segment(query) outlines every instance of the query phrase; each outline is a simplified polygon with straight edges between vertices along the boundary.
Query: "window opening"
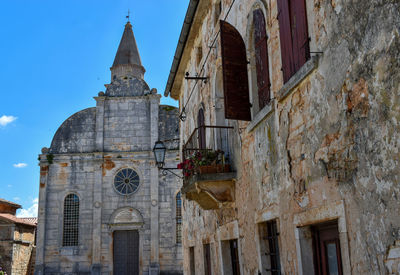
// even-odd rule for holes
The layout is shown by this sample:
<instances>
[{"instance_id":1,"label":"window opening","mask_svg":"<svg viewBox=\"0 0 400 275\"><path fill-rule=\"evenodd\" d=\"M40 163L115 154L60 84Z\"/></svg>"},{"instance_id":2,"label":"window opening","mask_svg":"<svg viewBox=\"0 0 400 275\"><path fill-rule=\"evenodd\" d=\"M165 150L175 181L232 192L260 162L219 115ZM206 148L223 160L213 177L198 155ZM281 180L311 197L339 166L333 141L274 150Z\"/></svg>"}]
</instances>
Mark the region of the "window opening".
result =
<instances>
[{"instance_id":1,"label":"window opening","mask_svg":"<svg viewBox=\"0 0 400 275\"><path fill-rule=\"evenodd\" d=\"M220 0L214 5L214 25L216 25L217 24L220 17L220 16L222 9L222 4Z\"/></svg>"},{"instance_id":2,"label":"window opening","mask_svg":"<svg viewBox=\"0 0 400 275\"><path fill-rule=\"evenodd\" d=\"M68 194L64 200L63 231L63 246L78 246L79 224L79 199L77 195L73 194Z\"/></svg>"},{"instance_id":3,"label":"window opening","mask_svg":"<svg viewBox=\"0 0 400 275\"><path fill-rule=\"evenodd\" d=\"M278 238L279 234L277 228L277 224L276 220L272 220L261 224L260 227L261 249L262 265L263 267L262 274L275 275L280 275L281 273Z\"/></svg>"},{"instance_id":4,"label":"window opening","mask_svg":"<svg viewBox=\"0 0 400 275\"><path fill-rule=\"evenodd\" d=\"M197 65L198 66L202 65L201 64L201 61L203 57L203 53L202 46L201 46L197 47L196 59Z\"/></svg>"},{"instance_id":5,"label":"window opening","mask_svg":"<svg viewBox=\"0 0 400 275\"><path fill-rule=\"evenodd\" d=\"M181 243L182 241L182 205L181 194L179 191L178 194L176 196L176 243Z\"/></svg>"},{"instance_id":6,"label":"window opening","mask_svg":"<svg viewBox=\"0 0 400 275\"><path fill-rule=\"evenodd\" d=\"M235 275L240 275L239 257L238 254L238 246L237 239L235 239L229 241L230 245L231 262L232 266L232 274Z\"/></svg>"},{"instance_id":7,"label":"window opening","mask_svg":"<svg viewBox=\"0 0 400 275\"><path fill-rule=\"evenodd\" d=\"M194 247L189 247L190 265L190 275L195 275L195 262L194 251Z\"/></svg>"},{"instance_id":8,"label":"window opening","mask_svg":"<svg viewBox=\"0 0 400 275\"><path fill-rule=\"evenodd\" d=\"M211 251L210 244L205 244L203 245L204 257L204 265L205 275L210 275L212 274L211 269Z\"/></svg>"},{"instance_id":9,"label":"window opening","mask_svg":"<svg viewBox=\"0 0 400 275\"><path fill-rule=\"evenodd\" d=\"M313 237L314 263L315 261L315 274L320 275L342 275L343 273L342 268L340 246L339 234L338 230L337 221L333 222L317 225L313 226L312 225L311 230Z\"/></svg>"}]
</instances>

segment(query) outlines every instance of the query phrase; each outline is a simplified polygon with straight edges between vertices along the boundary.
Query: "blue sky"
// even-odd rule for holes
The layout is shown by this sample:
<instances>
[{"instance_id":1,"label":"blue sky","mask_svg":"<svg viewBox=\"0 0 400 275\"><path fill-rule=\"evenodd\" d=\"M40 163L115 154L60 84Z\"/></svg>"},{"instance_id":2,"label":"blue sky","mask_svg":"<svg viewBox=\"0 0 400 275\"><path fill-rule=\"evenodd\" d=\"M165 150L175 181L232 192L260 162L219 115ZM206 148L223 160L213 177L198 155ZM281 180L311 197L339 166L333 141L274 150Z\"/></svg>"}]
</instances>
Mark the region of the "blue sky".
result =
<instances>
[{"instance_id":1,"label":"blue sky","mask_svg":"<svg viewBox=\"0 0 400 275\"><path fill-rule=\"evenodd\" d=\"M146 69L145 79L151 88L157 88L159 93L163 94L189 0L67 0L38 0L34 1L10 0L0 2L0 84L0 197L21 204L26 211L20 214L29 215L35 211L38 196L39 170L37 158L42 147L49 147L54 134L63 121L76 112L85 108L95 106L94 96L105 89L104 85L110 82L110 69L122 35L128 9L131 15L131 21L143 64ZM162 103L177 106L177 102L163 97Z\"/></svg>"}]
</instances>

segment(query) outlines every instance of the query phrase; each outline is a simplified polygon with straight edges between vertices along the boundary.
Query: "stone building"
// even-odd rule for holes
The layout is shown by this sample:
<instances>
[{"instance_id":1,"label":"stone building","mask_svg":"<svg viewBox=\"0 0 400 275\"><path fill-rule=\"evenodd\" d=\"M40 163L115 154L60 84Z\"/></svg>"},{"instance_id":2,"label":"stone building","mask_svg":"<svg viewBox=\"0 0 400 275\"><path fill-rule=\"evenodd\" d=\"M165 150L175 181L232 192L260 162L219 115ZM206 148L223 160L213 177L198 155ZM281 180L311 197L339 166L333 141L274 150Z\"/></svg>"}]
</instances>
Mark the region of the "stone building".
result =
<instances>
[{"instance_id":1,"label":"stone building","mask_svg":"<svg viewBox=\"0 0 400 275\"><path fill-rule=\"evenodd\" d=\"M191 0L176 51L165 94L179 100L180 118L181 158L185 176L183 187L183 246L185 274L400 274L400 226L399 152L400 132L400 1L290 0Z\"/></svg>"},{"instance_id":2,"label":"stone building","mask_svg":"<svg viewBox=\"0 0 400 275\"><path fill-rule=\"evenodd\" d=\"M35 244L36 218L19 218L15 216L17 208L18 209L22 207L20 205L0 198L0 265L4 271L11 275L21 275L32 274L34 261L35 249Z\"/></svg>"},{"instance_id":3,"label":"stone building","mask_svg":"<svg viewBox=\"0 0 400 275\"><path fill-rule=\"evenodd\" d=\"M160 98L155 89L151 89L143 79L145 70L141 62L131 24L127 22L111 71L111 83L106 85L106 92L99 92L95 98L96 106L76 113L66 120L57 131L49 148L43 148L40 157L40 185L36 269L37 274L182 274L182 257L180 239L180 182L172 175L164 175L156 168L152 150L156 141L163 140L169 149L166 158L166 165L175 167L178 160L179 135L177 111L175 107L160 105Z\"/></svg>"}]
</instances>

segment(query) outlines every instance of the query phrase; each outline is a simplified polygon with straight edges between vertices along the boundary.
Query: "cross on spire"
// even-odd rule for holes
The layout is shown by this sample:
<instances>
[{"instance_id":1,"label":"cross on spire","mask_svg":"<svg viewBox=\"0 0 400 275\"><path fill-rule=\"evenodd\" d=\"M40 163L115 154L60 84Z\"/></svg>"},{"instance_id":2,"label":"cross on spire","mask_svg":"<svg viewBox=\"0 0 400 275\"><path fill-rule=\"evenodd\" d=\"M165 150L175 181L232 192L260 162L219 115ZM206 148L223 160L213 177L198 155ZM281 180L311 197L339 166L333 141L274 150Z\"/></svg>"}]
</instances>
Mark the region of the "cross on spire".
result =
<instances>
[{"instance_id":1,"label":"cross on spire","mask_svg":"<svg viewBox=\"0 0 400 275\"><path fill-rule=\"evenodd\" d=\"M130 10L128 8L128 15L126 17L128 20L129 23L130 15Z\"/></svg>"}]
</instances>

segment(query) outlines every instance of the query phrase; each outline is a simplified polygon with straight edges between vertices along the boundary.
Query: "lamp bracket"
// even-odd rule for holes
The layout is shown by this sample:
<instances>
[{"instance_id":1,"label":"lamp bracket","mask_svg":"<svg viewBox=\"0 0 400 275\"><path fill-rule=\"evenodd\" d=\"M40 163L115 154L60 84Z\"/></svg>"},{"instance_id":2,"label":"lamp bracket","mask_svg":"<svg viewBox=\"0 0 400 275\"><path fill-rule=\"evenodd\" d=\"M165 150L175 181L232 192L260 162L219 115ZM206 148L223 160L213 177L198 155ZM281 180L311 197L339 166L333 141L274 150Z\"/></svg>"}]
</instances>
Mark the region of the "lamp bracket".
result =
<instances>
[{"instance_id":1,"label":"lamp bracket","mask_svg":"<svg viewBox=\"0 0 400 275\"><path fill-rule=\"evenodd\" d=\"M168 168L160 167L158 168L162 170L162 174L165 175L169 174L167 172L171 173L172 174L181 179L183 179L183 177L179 175L174 172L170 171L173 170L181 170L177 168Z\"/></svg>"}]
</instances>

